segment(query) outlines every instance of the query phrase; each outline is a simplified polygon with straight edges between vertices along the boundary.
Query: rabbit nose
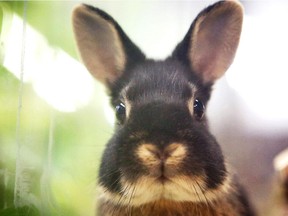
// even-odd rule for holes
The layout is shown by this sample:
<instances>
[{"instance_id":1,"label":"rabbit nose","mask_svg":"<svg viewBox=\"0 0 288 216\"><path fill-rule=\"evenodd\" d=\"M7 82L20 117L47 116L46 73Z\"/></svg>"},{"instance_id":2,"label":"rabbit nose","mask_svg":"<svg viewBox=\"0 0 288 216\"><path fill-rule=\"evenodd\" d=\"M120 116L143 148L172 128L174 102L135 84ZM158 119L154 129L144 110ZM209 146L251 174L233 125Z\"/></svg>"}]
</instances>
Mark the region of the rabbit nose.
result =
<instances>
[{"instance_id":1,"label":"rabbit nose","mask_svg":"<svg viewBox=\"0 0 288 216\"><path fill-rule=\"evenodd\" d=\"M138 157L141 161L145 167L147 167L150 172L150 174L155 175L161 175L166 174L164 175L169 175L171 174L173 169L177 169L187 154L187 151L185 145L181 143L173 143L169 145L162 150L160 149L155 145L147 143L140 145L137 149L136 153Z\"/></svg>"}]
</instances>

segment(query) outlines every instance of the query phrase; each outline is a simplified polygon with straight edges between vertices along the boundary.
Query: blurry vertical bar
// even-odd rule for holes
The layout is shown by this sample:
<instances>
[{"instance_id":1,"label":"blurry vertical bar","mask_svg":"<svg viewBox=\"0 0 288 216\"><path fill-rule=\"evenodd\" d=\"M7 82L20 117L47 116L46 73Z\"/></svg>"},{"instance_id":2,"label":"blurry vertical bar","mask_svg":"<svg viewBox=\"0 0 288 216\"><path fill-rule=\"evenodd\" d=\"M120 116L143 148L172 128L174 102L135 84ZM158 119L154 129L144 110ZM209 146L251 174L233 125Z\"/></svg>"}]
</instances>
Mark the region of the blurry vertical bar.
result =
<instances>
[{"instance_id":1,"label":"blurry vertical bar","mask_svg":"<svg viewBox=\"0 0 288 216\"><path fill-rule=\"evenodd\" d=\"M0 209L3 209L4 208L5 198L5 186L4 175L5 177L4 166L2 169L2 165L0 160Z\"/></svg>"},{"instance_id":2,"label":"blurry vertical bar","mask_svg":"<svg viewBox=\"0 0 288 216\"><path fill-rule=\"evenodd\" d=\"M21 116L22 106L23 86L24 68L25 64L24 60L25 54L26 28L27 8L28 1L24 0L23 9L23 14L22 41L21 56L20 77L19 92L18 105L18 109L16 127L16 132L17 152L16 159L15 178L14 199L14 203L15 207L19 207L23 206L23 198L22 194L23 192L23 188L22 184L23 184L25 180L22 175L24 170L23 169L23 165L21 160L22 158L21 152L22 148L20 132L21 126Z\"/></svg>"},{"instance_id":3,"label":"blurry vertical bar","mask_svg":"<svg viewBox=\"0 0 288 216\"><path fill-rule=\"evenodd\" d=\"M4 171L5 169L3 164L2 163L1 158L0 160L0 209L3 209L4 207L5 198L5 194L4 177ZM3 61L2 52L1 39L2 25L3 25L2 23L4 19L3 18L3 10L0 4L0 63L1 65Z\"/></svg>"},{"instance_id":4,"label":"blurry vertical bar","mask_svg":"<svg viewBox=\"0 0 288 216\"><path fill-rule=\"evenodd\" d=\"M4 208L5 198L5 184L4 184L5 168L4 163L2 163L1 154L0 152L0 209ZM4 8L3 10L2 5L0 5L0 63L1 65L3 61L3 57L4 53L1 51L3 50L2 46L2 42L1 37L3 31L2 27L3 29L4 12Z\"/></svg>"}]
</instances>

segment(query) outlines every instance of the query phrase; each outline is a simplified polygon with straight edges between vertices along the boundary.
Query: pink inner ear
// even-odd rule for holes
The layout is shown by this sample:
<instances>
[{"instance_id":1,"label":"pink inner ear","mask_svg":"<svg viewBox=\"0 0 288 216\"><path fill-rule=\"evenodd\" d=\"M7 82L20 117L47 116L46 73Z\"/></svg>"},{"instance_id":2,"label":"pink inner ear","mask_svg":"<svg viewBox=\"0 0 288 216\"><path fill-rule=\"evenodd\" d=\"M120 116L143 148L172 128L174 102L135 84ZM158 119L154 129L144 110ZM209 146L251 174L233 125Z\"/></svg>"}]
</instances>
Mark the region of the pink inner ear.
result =
<instances>
[{"instance_id":1,"label":"pink inner ear","mask_svg":"<svg viewBox=\"0 0 288 216\"><path fill-rule=\"evenodd\" d=\"M192 44L190 54L190 58L194 70L206 83L213 82L224 74L233 61L239 42L242 26L243 13L242 8L238 3L230 1L218 5L206 14L200 16L196 21L192 36Z\"/></svg>"},{"instance_id":2,"label":"pink inner ear","mask_svg":"<svg viewBox=\"0 0 288 216\"><path fill-rule=\"evenodd\" d=\"M122 44L119 37L117 31L113 25L99 15L94 11L90 10L84 6L80 6L74 10L73 15L73 23L74 31L79 51L82 59L85 65L92 75L97 79L103 83L106 84L114 82L121 74L124 69L126 63L126 59Z\"/></svg>"}]
</instances>

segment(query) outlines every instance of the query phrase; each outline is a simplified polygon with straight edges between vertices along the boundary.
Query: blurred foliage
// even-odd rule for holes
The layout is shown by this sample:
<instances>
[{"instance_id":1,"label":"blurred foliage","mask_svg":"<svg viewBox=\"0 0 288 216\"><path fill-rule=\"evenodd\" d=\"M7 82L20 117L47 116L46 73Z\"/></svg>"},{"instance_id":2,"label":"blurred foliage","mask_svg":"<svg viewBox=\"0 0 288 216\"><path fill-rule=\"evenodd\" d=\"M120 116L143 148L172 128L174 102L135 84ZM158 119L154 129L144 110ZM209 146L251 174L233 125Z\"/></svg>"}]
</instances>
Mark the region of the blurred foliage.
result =
<instances>
[{"instance_id":1,"label":"blurred foliage","mask_svg":"<svg viewBox=\"0 0 288 216\"><path fill-rule=\"evenodd\" d=\"M2 25L3 15L3 11L1 9L0 12L0 33L1 35Z\"/></svg>"},{"instance_id":2,"label":"blurred foliage","mask_svg":"<svg viewBox=\"0 0 288 216\"><path fill-rule=\"evenodd\" d=\"M101 102L95 91L94 97L88 106L82 108L73 113L63 113L53 109L41 98L36 94L32 83L26 82L22 83L4 67L0 65L0 215L6 216L21 215L94 215L95 198L96 194L97 168L103 149L103 145L110 135L112 127L106 121L103 109L99 106ZM27 22L44 35L52 47L58 47L64 50L72 56L76 57L75 47L70 23L72 4L62 1L28 1L27 8ZM0 3L0 26L2 35L2 16L4 7L16 13L22 18L24 1L6 1ZM22 51L14 50L17 54ZM62 87L65 88L65 82Z\"/></svg>"},{"instance_id":3,"label":"blurred foliage","mask_svg":"<svg viewBox=\"0 0 288 216\"><path fill-rule=\"evenodd\" d=\"M26 10L26 16L27 22L45 36L51 45L52 46L60 47L72 56L76 58L76 50L74 44L74 40L72 32L71 21L71 12L74 5L72 1L27 1ZM17 14L21 17L23 17L24 11L24 5L25 1L3 1Z\"/></svg>"},{"instance_id":4,"label":"blurred foliage","mask_svg":"<svg viewBox=\"0 0 288 216\"><path fill-rule=\"evenodd\" d=\"M3 210L0 210L0 215L3 216L27 216L27 215L31 216L35 216L40 215L39 211L36 209L32 207L26 206L27 207L15 208L7 208Z\"/></svg>"}]
</instances>

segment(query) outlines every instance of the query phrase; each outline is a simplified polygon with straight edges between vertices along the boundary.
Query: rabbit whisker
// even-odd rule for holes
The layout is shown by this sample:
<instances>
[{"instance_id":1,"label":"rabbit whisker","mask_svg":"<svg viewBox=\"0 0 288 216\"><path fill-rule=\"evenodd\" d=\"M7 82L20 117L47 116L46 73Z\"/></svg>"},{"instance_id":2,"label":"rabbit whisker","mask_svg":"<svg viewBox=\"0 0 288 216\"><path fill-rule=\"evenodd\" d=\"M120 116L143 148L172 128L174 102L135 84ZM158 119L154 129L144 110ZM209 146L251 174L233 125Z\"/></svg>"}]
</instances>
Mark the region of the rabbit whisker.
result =
<instances>
[{"instance_id":1,"label":"rabbit whisker","mask_svg":"<svg viewBox=\"0 0 288 216\"><path fill-rule=\"evenodd\" d=\"M207 207L209 212L211 213L211 208L213 207L212 204L207 198L205 194L205 191L204 190L197 180L195 181L203 196L205 200L205 203Z\"/></svg>"},{"instance_id":2,"label":"rabbit whisker","mask_svg":"<svg viewBox=\"0 0 288 216\"><path fill-rule=\"evenodd\" d=\"M113 175L119 171L117 170L115 170L115 171L107 173L107 174L100 176L102 177L98 176L96 177L96 181L99 182L100 178L112 176L110 175Z\"/></svg>"},{"instance_id":3,"label":"rabbit whisker","mask_svg":"<svg viewBox=\"0 0 288 216\"><path fill-rule=\"evenodd\" d=\"M111 185L112 186L114 186L120 179L121 178L117 178ZM109 188L105 188L104 193L107 193L109 190Z\"/></svg>"},{"instance_id":4,"label":"rabbit whisker","mask_svg":"<svg viewBox=\"0 0 288 216\"><path fill-rule=\"evenodd\" d=\"M134 197L136 189L136 184L133 188L133 190L129 199L129 207L130 211L129 215L131 215L132 216L133 206L131 205L130 204L132 200L132 197Z\"/></svg>"},{"instance_id":5,"label":"rabbit whisker","mask_svg":"<svg viewBox=\"0 0 288 216\"><path fill-rule=\"evenodd\" d=\"M125 196L124 190L125 192L129 186L130 185L126 185L124 189L123 188L123 192L119 194L120 196L116 204L113 209L112 214L112 216L114 215L115 211L117 211L119 207L123 201L122 201Z\"/></svg>"},{"instance_id":6,"label":"rabbit whisker","mask_svg":"<svg viewBox=\"0 0 288 216\"><path fill-rule=\"evenodd\" d=\"M173 179L168 179L179 187L185 190L186 192L191 193L191 190L192 189L192 191L194 191L197 196L199 200L200 201L201 201L200 197L194 185L195 184L192 184L189 182L185 179L181 178L177 178L181 181L179 183L178 181ZM190 190L190 188L185 187L185 185L190 187L191 185L194 187L192 188ZM184 182L184 184L181 184L181 182Z\"/></svg>"},{"instance_id":7,"label":"rabbit whisker","mask_svg":"<svg viewBox=\"0 0 288 216\"><path fill-rule=\"evenodd\" d=\"M186 179L186 184L190 186L191 185L192 186L191 189L195 192L200 203L201 203L201 199L198 192L197 191L196 186L195 188L195 184L193 184L189 183ZM196 203L195 208L196 213L197 211L197 215L201 216L202 214L200 209L198 205Z\"/></svg>"}]
</instances>

